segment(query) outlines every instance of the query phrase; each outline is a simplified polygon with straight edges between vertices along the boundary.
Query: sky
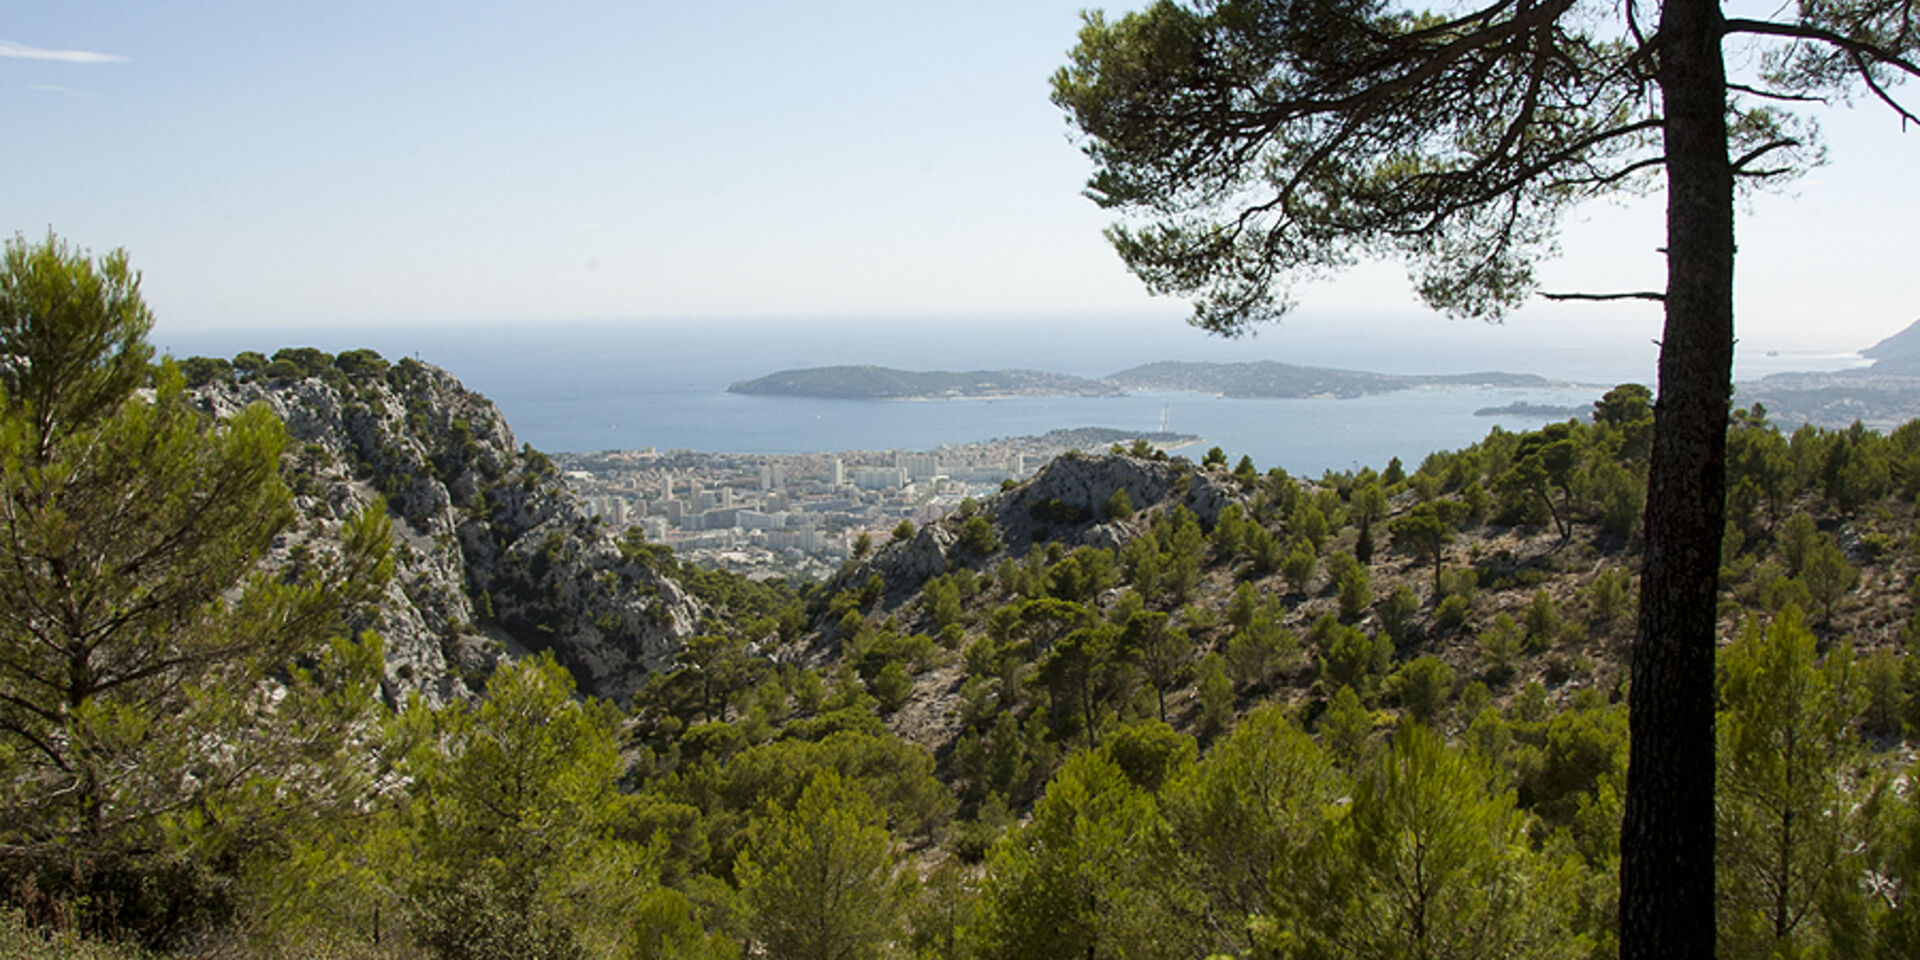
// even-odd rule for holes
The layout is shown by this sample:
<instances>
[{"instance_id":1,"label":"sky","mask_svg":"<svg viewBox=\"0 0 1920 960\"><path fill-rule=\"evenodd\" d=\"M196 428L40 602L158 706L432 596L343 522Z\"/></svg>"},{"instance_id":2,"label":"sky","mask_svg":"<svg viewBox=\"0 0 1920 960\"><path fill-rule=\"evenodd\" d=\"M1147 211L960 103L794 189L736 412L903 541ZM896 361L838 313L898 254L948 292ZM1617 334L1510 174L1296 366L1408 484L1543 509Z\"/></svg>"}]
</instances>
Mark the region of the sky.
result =
<instances>
[{"instance_id":1,"label":"sky","mask_svg":"<svg viewBox=\"0 0 1920 960\"><path fill-rule=\"evenodd\" d=\"M18 2L0 20L0 231L38 239L49 229L89 250L128 249L164 335L259 329L311 333L385 326L540 324L563 336L571 322L624 321L676 329L734 318L880 318L905 324L982 317L1098 317L1114 331L1178 326L1187 306L1147 295L1100 237L1108 216L1079 193L1090 168L1048 95L1048 80L1073 43L1085 0L811 2L364 2ZM1920 221L1920 136L1873 102L1822 112L1831 163L1742 207L1737 299L1742 347L1844 354L1920 320L1920 266L1912 231ZM1372 264L1300 291L1297 316L1254 341L1249 353L1285 360L1290 345L1320 334L1392 337L1402 346L1451 337L1460 328L1421 309L1398 266ZM1565 225L1564 256L1540 272L1549 289L1644 289L1660 285L1658 201L1585 207ZM1657 337L1655 305L1535 304L1508 319L1516 338Z\"/></svg>"}]
</instances>

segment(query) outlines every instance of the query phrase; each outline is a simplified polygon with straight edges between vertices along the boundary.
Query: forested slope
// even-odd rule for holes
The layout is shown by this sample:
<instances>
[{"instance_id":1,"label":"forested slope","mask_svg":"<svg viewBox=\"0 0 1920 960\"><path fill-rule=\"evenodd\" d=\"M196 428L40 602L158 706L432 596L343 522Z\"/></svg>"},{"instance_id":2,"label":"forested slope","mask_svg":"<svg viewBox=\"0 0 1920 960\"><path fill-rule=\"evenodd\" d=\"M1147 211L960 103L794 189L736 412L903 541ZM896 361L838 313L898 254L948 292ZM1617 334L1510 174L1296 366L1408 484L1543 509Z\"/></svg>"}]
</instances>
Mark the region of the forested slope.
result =
<instances>
[{"instance_id":1,"label":"forested slope","mask_svg":"<svg viewBox=\"0 0 1920 960\"><path fill-rule=\"evenodd\" d=\"M40 950L31 919L186 955L512 957L922 956L927 957L1597 957L1610 956L1637 530L1650 416L1644 389L1621 387L1594 416L1381 468L1305 479L1212 455L1197 464L1146 447L1060 457L1029 480L876 548L806 593L687 568L661 546L588 525L519 527L553 557L608 556L565 576L646 610L666 580L701 598L684 640L658 649L627 705L582 695L566 651L477 662L466 676L485 692L362 711L333 694L340 731L288 769L326 770L326 790L289 794L284 773L158 811L138 829L62 847L90 864L85 886L9 867L18 908L0 935ZM1920 687L1913 637L1920 429L1776 432L1755 410L1731 419L1731 506L1721 580L1722 955L1913 956L1920 826L1908 780ZM307 432L323 389L372 416L412 417L416 370L398 365L344 391L331 373L206 379L200 397L275 400L295 439L282 465L304 517L354 484L387 492L395 554L449 537L470 554L474 519L518 516L541 488L538 454L503 445L491 493L485 460L458 444L387 450L360 428ZM455 432L446 399L420 408L429 436ZM336 465L314 488L302 456ZM273 549L287 563L298 536Z\"/></svg>"}]
</instances>

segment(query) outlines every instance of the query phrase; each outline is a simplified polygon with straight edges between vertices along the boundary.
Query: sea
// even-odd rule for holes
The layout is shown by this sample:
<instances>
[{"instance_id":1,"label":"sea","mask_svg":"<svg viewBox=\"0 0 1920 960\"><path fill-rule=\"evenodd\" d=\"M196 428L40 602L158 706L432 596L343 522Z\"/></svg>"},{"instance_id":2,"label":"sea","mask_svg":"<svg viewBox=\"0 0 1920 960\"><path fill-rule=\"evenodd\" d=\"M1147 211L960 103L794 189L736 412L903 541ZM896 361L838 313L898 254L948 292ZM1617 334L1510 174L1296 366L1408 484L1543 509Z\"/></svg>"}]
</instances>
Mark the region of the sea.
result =
<instances>
[{"instance_id":1,"label":"sea","mask_svg":"<svg viewBox=\"0 0 1920 960\"><path fill-rule=\"evenodd\" d=\"M1422 318L1396 321L1352 317L1291 322L1248 338L1224 340L1188 328L1177 318L1092 316L973 317L916 315L901 317L708 318L156 330L154 343L174 356L231 356L243 350L313 345L332 352L369 346L391 359L410 356L442 367L498 404L519 440L551 453L638 449L749 453L800 453L896 449L919 450L1083 426L1144 433L1165 430L1199 437L1190 454L1218 445L1234 460L1245 454L1262 470L1277 466L1297 475L1382 466L1396 456L1411 468L1430 452L1467 446L1494 429L1530 430L1559 417L1519 415L1476 416L1474 411L1520 403L1564 407L1584 405L1618 382L1654 383L1656 349L1650 328L1590 323L1561 329ZM1271 361L1387 373L1428 374L1492 371L1539 374L1554 385L1522 389L1475 387L1417 389L1355 398L1237 399L1197 393L1155 392L1116 397L1025 397L920 401L864 401L755 396L727 393L730 384L783 369L840 364L872 364L919 370L1033 369L1098 377L1153 360ZM1801 350L1752 351L1736 360L1737 379L1783 370L1835 369L1861 363L1857 355Z\"/></svg>"}]
</instances>

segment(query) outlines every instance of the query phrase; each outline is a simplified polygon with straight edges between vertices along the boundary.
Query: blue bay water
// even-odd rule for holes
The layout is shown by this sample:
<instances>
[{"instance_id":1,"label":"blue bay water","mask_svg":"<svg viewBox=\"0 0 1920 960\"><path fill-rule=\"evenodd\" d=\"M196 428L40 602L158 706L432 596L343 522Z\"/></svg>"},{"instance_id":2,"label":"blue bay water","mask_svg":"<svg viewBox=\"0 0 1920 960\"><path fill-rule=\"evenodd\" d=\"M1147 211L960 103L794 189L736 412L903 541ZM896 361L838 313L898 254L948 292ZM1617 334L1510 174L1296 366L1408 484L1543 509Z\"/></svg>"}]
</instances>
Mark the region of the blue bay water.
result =
<instances>
[{"instance_id":1,"label":"blue bay water","mask_svg":"<svg viewBox=\"0 0 1920 960\"><path fill-rule=\"evenodd\" d=\"M1548 417L1474 417L1477 408L1509 405L1517 400L1569 406L1593 400L1595 391L1582 389L1448 389L1407 391L1350 399L1232 399L1193 393L1143 393L1113 398L1050 397L914 401L861 401L749 396L715 391L666 392L589 400L569 397L529 398L514 405L518 433L538 447L575 451L647 447L725 452L797 453L868 449L927 449L943 444L1038 434L1057 428L1095 426L1145 433L1161 428L1202 437L1199 447L1219 445L1234 459L1248 454L1261 469L1279 465L1296 474L1383 465L1395 455L1411 466L1432 450L1459 448L1482 438L1495 423L1510 429L1532 429Z\"/></svg>"},{"instance_id":2,"label":"blue bay water","mask_svg":"<svg viewBox=\"0 0 1920 960\"><path fill-rule=\"evenodd\" d=\"M499 405L520 440L555 453L644 448L776 453L928 448L1084 426L1148 433L1166 425L1266 467L1279 466L1297 474L1382 465L1396 455L1411 467L1429 452L1470 445L1494 426L1530 430L1548 417L1475 417L1473 410L1522 402L1560 406L1584 404L1614 383L1653 381L1654 349L1642 329L1591 325L1559 328L1457 324L1430 318L1411 323L1299 322L1250 339L1222 342L1172 321L1122 323L1092 316L981 320L951 318L548 322L469 327L391 325L355 328L158 331L155 343L177 355L231 356L241 350L313 345L331 352L370 346L393 360L408 355L443 367ZM1264 360L1390 373L1434 374L1497 370L1540 375L1587 386L1532 389L1417 389L1354 399L1229 399L1197 394L1155 393L1116 398L1016 398L914 402L817 400L728 394L727 385L785 368L866 363L920 370L1029 368L1096 377L1159 359L1225 361ZM1737 373L1750 377L1781 369L1830 369L1853 362L1843 355L1743 355Z\"/></svg>"}]
</instances>

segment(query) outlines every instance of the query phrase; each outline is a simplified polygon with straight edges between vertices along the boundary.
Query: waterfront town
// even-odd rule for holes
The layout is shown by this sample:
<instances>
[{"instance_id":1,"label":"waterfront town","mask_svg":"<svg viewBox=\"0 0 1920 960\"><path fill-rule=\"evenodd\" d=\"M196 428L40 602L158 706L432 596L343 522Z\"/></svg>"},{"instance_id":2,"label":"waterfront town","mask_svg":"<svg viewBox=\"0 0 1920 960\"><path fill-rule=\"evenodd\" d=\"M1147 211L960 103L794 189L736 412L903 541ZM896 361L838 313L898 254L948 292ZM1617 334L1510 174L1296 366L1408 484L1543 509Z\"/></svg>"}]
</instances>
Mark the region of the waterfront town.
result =
<instances>
[{"instance_id":1,"label":"waterfront town","mask_svg":"<svg viewBox=\"0 0 1920 960\"><path fill-rule=\"evenodd\" d=\"M647 541L669 545L683 560L751 575L819 579L832 573L862 534L883 541L905 520L917 527L950 512L966 499L986 496L1024 478L1055 456L1073 449L1100 450L1141 439L1174 452L1198 443L1200 438L1174 434L1140 434L1100 428L1079 428L1035 436L946 445L924 451L889 450L796 454L722 453L652 449L553 454L569 486L616 533L638 527Z\"/></svg>"}]
</instances>

